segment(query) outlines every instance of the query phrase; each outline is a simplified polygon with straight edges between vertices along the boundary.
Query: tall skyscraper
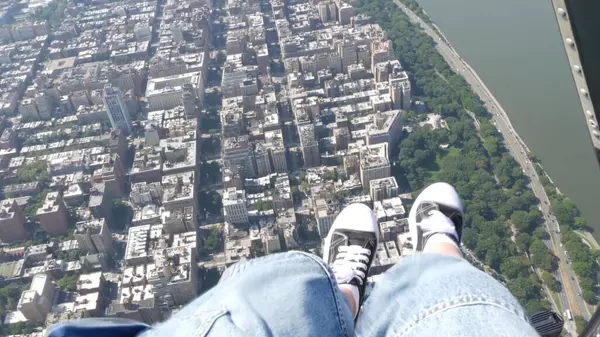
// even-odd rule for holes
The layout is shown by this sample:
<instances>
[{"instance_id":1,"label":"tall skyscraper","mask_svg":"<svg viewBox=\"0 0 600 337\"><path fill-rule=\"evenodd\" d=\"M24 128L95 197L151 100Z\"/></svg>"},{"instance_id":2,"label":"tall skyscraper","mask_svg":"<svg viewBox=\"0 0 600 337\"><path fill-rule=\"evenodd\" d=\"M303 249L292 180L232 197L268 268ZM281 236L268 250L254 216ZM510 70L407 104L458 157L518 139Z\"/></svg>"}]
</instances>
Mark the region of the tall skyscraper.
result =
<instances>
[{"instance_id":1,"label":"tall skyscraper","mask_svg":"<svg viewBox=\"0 0 600 337\"><path fill-rule=\"evenodd\" d=\"M113 87L110 83L104 86L103 101L105 109L109 117L111 124L114 129L119 129L125 132L130 133L132 129L132 124L128 109L123 98L123 92L117 87Z\"/></svg>"},{"instance_id":2,"label":"tall skyscraper","mask_svg":"<svg viewBox=\"0 0 600 337\"><path fill-rule=\"evenodd\" d=\"M43 206L37 209L36 215L42 228L49 234L53 236L64 235L68 230L68 222L69 212L60 192L50 192L47 194Z\"/></svg>"},{"instance_id":3,"label":"tall skyscraper","mask_svg":"<svg viewBox=\"0 0 600 337\"><path fill-rule=\"evenodd\" d=\"M300 139L300 143L305 167L315 167L320 165L320 160L319 145L315 135L315 129L313 124L307 124L298 126L298 131Z\"/></svg>"},{"instance_id":4,"label":"tall skyscraper","mask_svg":"<svg viewBox=\"0 0 600 337\"><path fill-rule=\"evenodd\" d=\"M105 219L94 219L77 222L75 226L74 237L77 241L79 245L79 249L85 252L98 253L112 253L113 249L113 243L112 234L107 226Z\"/></svg>"},{"instance_id":5,"label":"tall skyscraper","mask_svg":"<svg viewBox=\"0 0 600 337\"><path fill-rule=\"evenodd\" d=\"M0 241L4 243L10 243L23 240L27 238L27 232L25 226L26 218L21 208L14 199L7 199L0 202Z\"/></svg>"}]
</instances>

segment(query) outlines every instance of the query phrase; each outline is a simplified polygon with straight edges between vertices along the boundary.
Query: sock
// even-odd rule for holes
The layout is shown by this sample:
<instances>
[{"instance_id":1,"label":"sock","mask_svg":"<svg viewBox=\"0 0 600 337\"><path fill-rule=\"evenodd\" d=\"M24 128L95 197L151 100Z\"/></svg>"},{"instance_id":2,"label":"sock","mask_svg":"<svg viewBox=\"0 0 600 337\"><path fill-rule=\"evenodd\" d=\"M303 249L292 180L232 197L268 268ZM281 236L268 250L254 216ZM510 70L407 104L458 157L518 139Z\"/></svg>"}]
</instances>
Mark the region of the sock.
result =
<instances>
[{"instance_id":1,"label":"sock","mask_svg":"<svg viewBox=\"0 0 600 337\"><path fill-rule=\"evenodd\" d=\"M352 313L355 319L357 315L359 310L359 302L360 294L357 286L350 284L339 284L339 288L341 289L345 289L349 290L352 294L352 295L356 309L356 312Z\"/></svg>"},{"instance_id":2,"label":"sock","mask_svg":"<svg viewBox=\"0 0 600 337\"><path fill-rule=\"evenodd\" d=\"M428 245L432 244L447 243L452 245L456 247L458 251L462 253L459 246L458 245L453 238L451 238L448 234L444 233L436 233L432 235L427 239L425 246L423 250L426 251Z\"/></svg>"}]
</instances>

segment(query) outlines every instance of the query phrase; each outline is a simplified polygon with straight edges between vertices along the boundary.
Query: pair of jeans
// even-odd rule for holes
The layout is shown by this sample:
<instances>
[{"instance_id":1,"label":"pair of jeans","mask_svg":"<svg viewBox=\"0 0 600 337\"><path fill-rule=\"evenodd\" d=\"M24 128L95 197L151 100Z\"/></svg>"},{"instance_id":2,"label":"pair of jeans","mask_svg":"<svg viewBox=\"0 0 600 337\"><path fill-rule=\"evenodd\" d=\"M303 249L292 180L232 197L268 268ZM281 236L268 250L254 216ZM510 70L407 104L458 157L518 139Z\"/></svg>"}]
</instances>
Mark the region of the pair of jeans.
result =
<instances>
[{"instance_id":1,"label":"pair of jeans","mask_svg":"<svg viewBox=\"0 0 600 337\"><path fill-rule=\"evenodd\" d=\"M86 330L94 327L96 333L105 330L105 335L120 337L165 337L169 336L220 337L285 337L322 336L326 337L349 336L412 336L416 337L437 336L508 336L539 336L528 322L526 313L506 288L491 277L472 266L463 259L435 254L418 254L404 258L395 266L384 273L375 285L355 322L343 294L339 290L331 270L319 257L301 252L289 252L241 262L229 268L215 287L190 303L166 321L153 327L141 324L91 319L62 324L50 330L50 337L95 337L77 333L77 326L84 324Z\"/></svg>"}]
</instances>

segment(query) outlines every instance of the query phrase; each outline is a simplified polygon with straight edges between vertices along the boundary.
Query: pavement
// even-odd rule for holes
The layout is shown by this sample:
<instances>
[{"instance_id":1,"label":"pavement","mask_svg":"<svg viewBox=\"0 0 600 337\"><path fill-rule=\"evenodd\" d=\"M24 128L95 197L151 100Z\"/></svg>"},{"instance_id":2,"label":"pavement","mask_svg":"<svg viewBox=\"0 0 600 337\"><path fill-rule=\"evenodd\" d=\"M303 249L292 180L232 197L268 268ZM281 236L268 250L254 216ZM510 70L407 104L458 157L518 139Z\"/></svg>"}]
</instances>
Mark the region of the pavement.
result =
<instances>
[{"instance_id":1,"label":"pavement","mask_svg":"<svg viewBox=\"0 0 600 337\"><path fill-rule=\"evenodd\" d=\"M582 297L579 285L575 279L575 275L567 258L567 253L560 245L560 228L556 219L552 214L550 208L550 201L531 162L527 156L528 148L513 128L505 111L473 69L464 61L447 41L440 31L429 25L406 7L398 0L393 1L407 14L412 22L420 25L426 33L435 40L437 49L453 70L462 75L471 86L473 90L482 100L485 106L492 114L492 122L503 135L506 147L523 169L524 174L530 179L530 186L539 200L546 226L551 238L546 243L554 252L558 259L559 270L555 275L562 285L563 289L557 294L563 310L569 308L573 315L581 315L584 319L589 320L591 314Z\"/></svg>"},{"instance_id":2,"label":"pavement","mask_svg":"<svg viewBox=\"0 0 600 337\"><path fill-rule=\"evenodd\" d=\"M589 231L575 231L577 234L581 236L585 243L585 244L589 246L595 250L600 250L600 245L598 242Z\"/></svg>"}]
</instances>

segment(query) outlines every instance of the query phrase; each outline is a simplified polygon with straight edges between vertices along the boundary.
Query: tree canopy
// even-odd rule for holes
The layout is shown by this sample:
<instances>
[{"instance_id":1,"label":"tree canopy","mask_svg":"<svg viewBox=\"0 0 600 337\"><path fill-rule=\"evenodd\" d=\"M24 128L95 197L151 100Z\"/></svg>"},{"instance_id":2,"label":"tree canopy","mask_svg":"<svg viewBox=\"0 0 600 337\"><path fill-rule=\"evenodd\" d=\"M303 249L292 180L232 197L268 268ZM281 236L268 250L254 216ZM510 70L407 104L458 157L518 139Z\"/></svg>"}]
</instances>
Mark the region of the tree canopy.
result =
<instances>
[{"instance_id":1,"label":"tree canopy","mask_svg":"<svg viewBox=\"0 0 600 337\"><path fill-rule=\"evenodd\" d=\"M568 258L572 263L572 268L578 278L579 285L581 286L583 299L589 304L594 305L598 303L595 286L598 275L598 264L597 260L598 254L592 251L583 241L582 236L573 230L588 230L588 225L586 220L581 216L580 212L576 206L570 199L559 193L551 181L546 175L545 171L539 166L538 174L541 174L541 180L547 194L551 199L550 203L553 214L560 225L561 231L561 239L565 251L568 252Z\"/></svg>"},{"instance_id":2,"label":"tree canopy","mask_svg":"<svg viewBox=\"0 0 600 337\"><path fill-rule=\"evenodd\" d=\"M552 270L555 258L544 245L539 246L544 230L541 225L541 215L537 209L539 201L527 187L528 182L522 170L504 146L502 136L490 122L490 115L461 75L455 73L435 48L435 42L418 28L412 25L403 11L391 0L357 0L356 5L360 12L368 15L385 30L393 43L394 55L411 76L414 95L422 97L429 111L441 114L447 124L447 129L431 130L416 126L411 133L401 139L394 165L393 172L402 191L416 193L433 181L445 181L453 185L462 197L466 215L462 237L463 243L481 261L506 277L508 287L530 313L547 305L540 292L540 282L530 268L531 263L545 270ZM426 17L415 0L403 0L405 4L421 16ZM479 123L479 132L475 127L471 111ZM528 259L525 253L530 253L532 260Z\"/></svg>"},{"instance_id":3,"label":"tree canopy","mask_svg":"<svg viewBox=\"0 0 600 337\"><path fill-rule=\"evenodd\" d=\"M112 216L111 216L109 224L112 231L122 231L126 225L131 223L131 220L133 216L133 208L128 204L120 200L116 199L113 202Z\"/></svg>"},{"instance_id":4,"label":"tree canopy","mask_svg":"<svg viewBox=\"0 0 600 337\"><path fill-rule=\"evenodd\" d=\"M16 310L18 302L20 298L21 294L27 287L27 285L13 282L6 285L0 289L0 316L4 317L6 313L12 311Z\"/></svg>"},{"instance_id":5,"label":"tree canopy","mask_svg":"<svg viewBox=\"0 0 600 337\"><path fill-rule=\"evenodd\" d=\"M37 20L47 20L52 26L56 27L60 25L64 12L68 6L68 0L57 0L50 3L46 6L41 7L34 12L33 18Z\"/></svg>"},{"instance_id":6,"label":"tree canopy","mask_svg":"<svg viewBox=\"0 0 600 337\"><path fill-rule=\"evenodd\" d=\"M216 253L220 245L220 237L219 232L216 228L211 228L209 231L208 235L206 235L205 243L204 247L208 253Z\"/></svg>"},{"instance_id":7,"label":"tree canopy","mask_svg":"<svg viewBox=\"0 0 600 337\"><path fill-rule=\"evenodd\" d=\"M25 165L18 170L18 183L27 183L37 181L43 182L48 181L49 177L47 162L43 161L37 161Z\"/></svg>"},{"instance_id":8,"label":"tree canopy","mask_svg":"<svg viewBox=\"0 0 600 337\"><path fill-rule=\"evenodd\" d=\"M62 290L66 291L73 292L77 291L77 282L79 278L79 275L74 274L76 275L70 275L72 276L66 275L64 276L56 282L57 286Z\"/></svg>"},{"instance_id":9,"label":"tree canopy","mask_svg":"<svg viewBox=\"0 0 600 337\"><path fill-rule=\"evenodd\" d=\"M209 213L214 215L218 215L221 213L222 205L222 196L217 192L213 190L200 190L198 196L199 203L202 214Z\"/></svg>"},{"instance_id":10,"label":"tree canopy","mask_svg":"<svg viewBox=\"0 0 600 337\"><path fill-rule=\"evenodd\" d=\"M200 168L200 185L207 185L214 184L220 181L221 177L221 166L218 162L215 161L211 162L202 162Z\"/></svg>"},{"instance_id":11,"label":"tree canopy","mask_svg":"<svg viewBox=\"0 0 600 337\"><path fill-rule=\"evenodd\" d=\"M576 329L577 333L582 333L584 329L587 322L582 316L574 316L574 320L576 325Z\"/></svg>"},{"instance_id":12,"label":"tree canopy","mask_svg":"<svg viewBox=\"0 0 600 337\"><path fill-rule=\"evenodd\" d=\"M248 210L253 210L264 211L273 210L274 206L272 201L259 200L250 205L250 207L248 207Z\"/></svg>"}]
</instances>

